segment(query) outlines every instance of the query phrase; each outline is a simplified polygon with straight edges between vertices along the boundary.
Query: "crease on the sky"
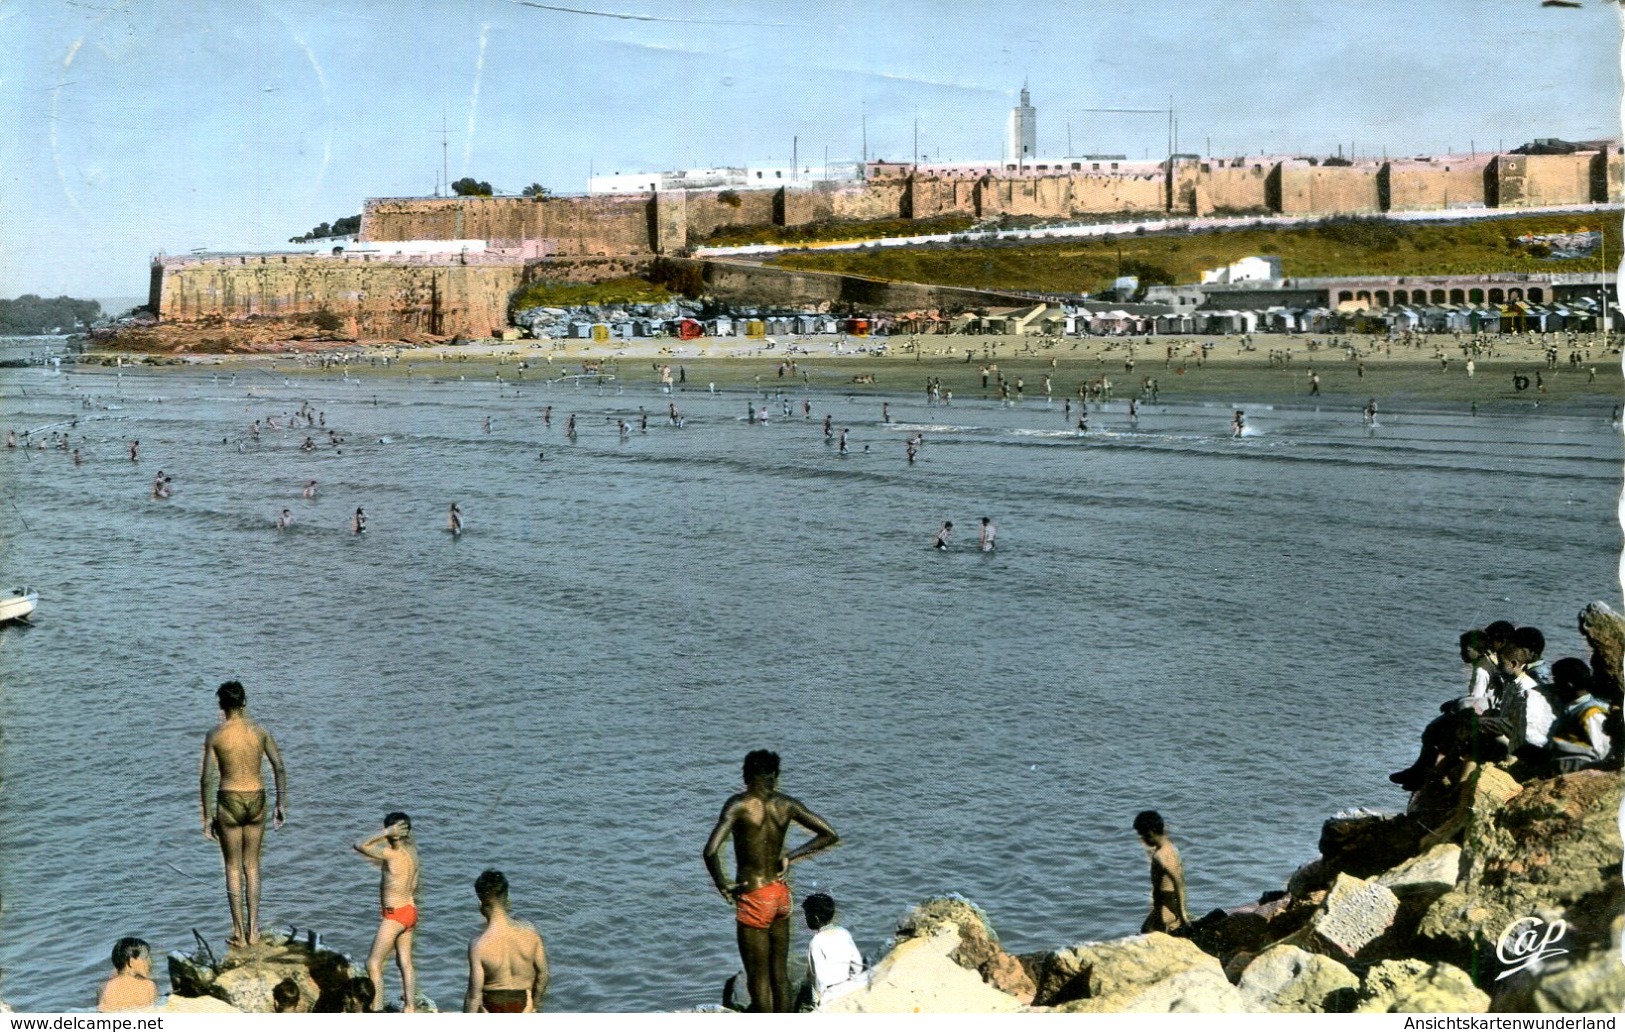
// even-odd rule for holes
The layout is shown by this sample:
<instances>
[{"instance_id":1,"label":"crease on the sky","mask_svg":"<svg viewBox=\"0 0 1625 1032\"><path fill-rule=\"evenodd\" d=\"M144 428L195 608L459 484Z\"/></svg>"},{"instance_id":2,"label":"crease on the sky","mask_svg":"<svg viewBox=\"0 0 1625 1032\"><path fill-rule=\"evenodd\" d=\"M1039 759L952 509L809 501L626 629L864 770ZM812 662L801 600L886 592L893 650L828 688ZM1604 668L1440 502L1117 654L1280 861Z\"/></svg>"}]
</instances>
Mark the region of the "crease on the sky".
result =
<instances>
[{"instance_id":1,"label":"crease on the sky","mask_svg":"<svg viewBox=\"0 0 1625 1032\"><path fill-rule=\"evenodd\" d=\"M70 45L63 61L61 76L58 83L51 91L51 113L49 139L53 165L64 193L72 209L81 216L85 214L63 171L58 140L59 113L58 108L62 88L65 84L67 74L77 54L85 42L85 37L81 36Z\"/></svg>"},{"instance_id":2,"label":"crease on the sky","mask_svg":"<svg viewBox=\"0 0 1625 1032\"><path fill-rule=\"evenodd\" d=\"M469 175L476 124L477 107L479 98L490 24L486 23L481 26L479 48L470 101L462 172L465 176Z\"/></svg>"},{"instance_id":3,"label":"crease on the sky","mask_svg":"<svg viewBox=\"0 0 1625 1032\"><path fill-rule=\"evenodd\" d=\"M724 25L781 28L810 28L811 26L789 23L743 21L719 19L697 19L637 14L626 12L614 12L539 3L532 0L509 0L518 5L546 11L628 21L704 25Z\"/></svg>"},{"instance_id":4,"label":"crease on the sky","mask_svg":"<svg viewBox=\"0 0 1625 1032\"><path fill-rule=\"evenodd\" d=\"M335 132L329 88L324 71L312 49L302 35L273 8L261 3L261 11L275 19L287 35L303 52L313 72L319 88L322 104L324 128L321 159L308 196L313 200L318 196L325 181L325 175L331 164L333 141Z\"/></svg>"}]
</instances>

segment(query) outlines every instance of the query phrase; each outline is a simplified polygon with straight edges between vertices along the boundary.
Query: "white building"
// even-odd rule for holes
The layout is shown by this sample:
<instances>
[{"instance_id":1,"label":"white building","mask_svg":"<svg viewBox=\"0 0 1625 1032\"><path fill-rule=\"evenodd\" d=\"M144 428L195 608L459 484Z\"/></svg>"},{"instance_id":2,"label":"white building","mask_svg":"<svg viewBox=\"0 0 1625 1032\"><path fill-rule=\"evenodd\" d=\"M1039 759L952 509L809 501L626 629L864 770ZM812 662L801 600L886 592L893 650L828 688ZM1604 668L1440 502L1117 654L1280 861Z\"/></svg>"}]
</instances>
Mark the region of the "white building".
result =
<instances>
[{"instance_id":1,"label":"white building","mask_svg":"<svg viewBox=\"0 0 1625 1032\"><path fill-rule=\"evenodd\" d=\"M1008 120L1006 140L1006 159L1022 166L1036 159L1036 110L1030 103L1029 91L1025 83L1020 92L1020 104L1011 111Z\"/></svg>"},{"instance_id":2,"label":"white building","mask_svg":"<svg viewBox=\"0 0 1625 1032\"><path fill-rule=\"evenodd\" d=\"M634 173L618 173L590 176L588 183L589 195L626 194L645 194L665 191L775 188L781 186L813 186L825 182L840 183L856 182L862 180L862 165L854 162L833 162L828 165L804 163L799 167L784 165L757 165Z\"/></svg>"},{"instance_id":3,"label":"white building","mask_svg":"<svg viewBox=\"0 0 1625 1032\"><path fill-rule=\"evenodd\" d=\"M1278 256L1248 256L1228 266L1201 272L1201 284L1224 284L1276 280L1283 279L1282 261Z\"/></svg>"}]
</instances>

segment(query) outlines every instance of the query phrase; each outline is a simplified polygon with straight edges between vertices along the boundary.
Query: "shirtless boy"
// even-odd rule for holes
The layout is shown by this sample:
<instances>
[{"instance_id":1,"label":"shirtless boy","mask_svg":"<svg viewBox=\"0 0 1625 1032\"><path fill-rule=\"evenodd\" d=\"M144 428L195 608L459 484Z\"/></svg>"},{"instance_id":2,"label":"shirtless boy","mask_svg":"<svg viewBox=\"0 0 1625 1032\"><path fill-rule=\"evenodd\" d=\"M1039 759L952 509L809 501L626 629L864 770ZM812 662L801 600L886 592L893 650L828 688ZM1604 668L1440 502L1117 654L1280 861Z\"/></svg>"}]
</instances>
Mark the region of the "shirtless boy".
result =
<instances>
[{"instance_id":1,"label":"shirtless boy","mask_svg":"<svg viewBox=\"0 0 1625 1032\"><path fill-rule=\"evenodd\" d=\"M152 977L152 960L148 943L138 938L124 937L115 944L111 956L114 973L104 984L100 993L97 1006L98 1011L107 1012L155 1007L159 988Z\"/></svg>"},{"instance_id":2,"label":"shirtless boy","mask_svg":"<svg viewBox=\"0 0 1625 1032\"><path fill-rule=\"evenodd\" d=\"M1142 933L1156 932L1175 933L1189 924L1185 901L1185 884L1179 851L1167 837L1163 818L1155 811L1143 811L1136 816L1133 825L1150 859L1152 892L1150 911L1141 929Z\"/></svg>"},{"instance_id":3,"label":"shirtless boy","mask_svg":"<svg viewBox=\"0 0 1625 1032\"><path fill-rule=\"evenodd\" d=\"M411 836L411 820L407 814L396 811L385 816L383 830L355 844L353 848L381 868L380 895L380 924L367 961L367 973L376 990L368 1008L375 1013L383 1009L383 966L391 953L395 953L403 984L403 1013L415 1013L415 974L412 957L412 948L418 916L415 899L419 875L417 850Z\"/></svg>"},{"instance_id":4,"label":"shirtless boy","mask_svg":"<svg viewBox=\"0 0 1625 1032\"><path fill-rule=\"evenodd\" d=\"M794 1008L786 967L790 934L791 893L785 878L792 863L834 847L840 839L830 825L795 799L777 792L780 763L777 753L755 749L744 758L743 771L746 790L729 798L703 851L703 859L719 893L735 908L738 949L745 967L753 1011L791 1012ZM720 854L721 846L732 836L737 875L731 883L724 877ZM786 835L792 821L815 835L787 854L784 850Z\"/></svg>"},{"instance_id":5,"label":"shirtless boy","mask_svg":"<svg viewBox=\"0 0 1625 1032\"><path fill-rule=\"evenodd\" d=\"M512 918L509 913L509 885L502 872L489 868L477 878L474 885L487 926L469 944L469 980L464 1001L464 1013L526 1013L539 1011L542 998L550 982L550 970L542 941L532 924Z\"/></svg>"},{"instance_id":6,"label":"shirtless boy","mask_svg":"<svg viewBox=\"0 0 1625 1032\"><path fill-rule=\"evenodd\" d=\"M257 942L259 933L260 861L266 814L265 786L262 777L262 763L268 759L273 770L276 794L273 826L280 829L285 821L285 773L281 755L272 735L245 715L246 693L239 681L224 682L216 692L222 715L219 724L207 734L203 747L200 794L204 836L220 843L234 930L228 943L234 947ZM218 773L218 788L211 801L210 780Z\"/></svg>"}]
</instances>

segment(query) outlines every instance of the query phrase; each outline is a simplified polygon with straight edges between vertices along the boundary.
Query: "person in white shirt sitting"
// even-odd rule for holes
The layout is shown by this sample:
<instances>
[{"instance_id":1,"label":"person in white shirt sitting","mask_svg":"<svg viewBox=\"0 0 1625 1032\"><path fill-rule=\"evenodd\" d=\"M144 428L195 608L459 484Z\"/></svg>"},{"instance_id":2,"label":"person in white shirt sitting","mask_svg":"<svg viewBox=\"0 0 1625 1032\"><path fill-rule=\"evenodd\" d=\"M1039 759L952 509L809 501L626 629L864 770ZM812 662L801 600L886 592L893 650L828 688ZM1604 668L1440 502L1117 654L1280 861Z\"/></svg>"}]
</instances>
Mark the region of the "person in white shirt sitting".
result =
<instances>
[{"instance_id":1,"label":"person in white shirt sitting","mask_svg":"<svg viewBox=\"0 0 1625 1032\"><path fill-rule=\"evenodd\" d=\"M1609 758L1612 743L1605 730L1608 707L1591 694L1592 679L1589 667L1583 660L1571 657L1557 661L1552 667L1553 687L1558 712L1551 726L1548 741L1549 755L1558 773L1568 773L1602 765Z\"/></svg>"},{"instance_id":2,"label":"person in white shirt sitting","mask_svg":"<svg viewBox=\"0 0 1625 1032\"><path fill-rule=\"evenodd\" d=\"M807 925L814 933L807 950L807 989L815 1009L866 985L868 981L864 960L849 932L845 928L833 923L836 910L835 901L828 894L816 893L807 897L802 904Z\"/></svg>"}]
</instances>

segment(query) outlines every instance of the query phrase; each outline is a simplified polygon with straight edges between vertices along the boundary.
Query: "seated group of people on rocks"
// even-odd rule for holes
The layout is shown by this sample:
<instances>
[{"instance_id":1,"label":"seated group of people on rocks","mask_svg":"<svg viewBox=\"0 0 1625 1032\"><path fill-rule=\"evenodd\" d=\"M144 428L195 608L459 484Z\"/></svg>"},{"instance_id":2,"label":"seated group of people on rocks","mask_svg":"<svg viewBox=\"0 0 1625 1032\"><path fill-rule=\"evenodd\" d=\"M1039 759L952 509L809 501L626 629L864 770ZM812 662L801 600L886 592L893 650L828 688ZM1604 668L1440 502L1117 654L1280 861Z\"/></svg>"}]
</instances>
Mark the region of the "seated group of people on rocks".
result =
<instances>
[{"instance_id":1,"label":"seated group of people on rocks","mask_svg":"<svg viewBox=\"0 0 1625 1032\"><path fill-rule=\"evenodd\" d=\"M1442 714L1424 728L1419 756L1410 766L1391 775L1389 779L1408 791L1418 791L1458 770L1463 762L1504 762L1520 780L1619 765L1620 707L1617 685L1594 676L1592 666L1580 658L1566 657L1548 666L1542 659L1546 642L1540 630L1499 621L1461 634L1459 641L1462 660L1471 668L1467 693L1441 705Z\"/></svg>"}]
</instances>

